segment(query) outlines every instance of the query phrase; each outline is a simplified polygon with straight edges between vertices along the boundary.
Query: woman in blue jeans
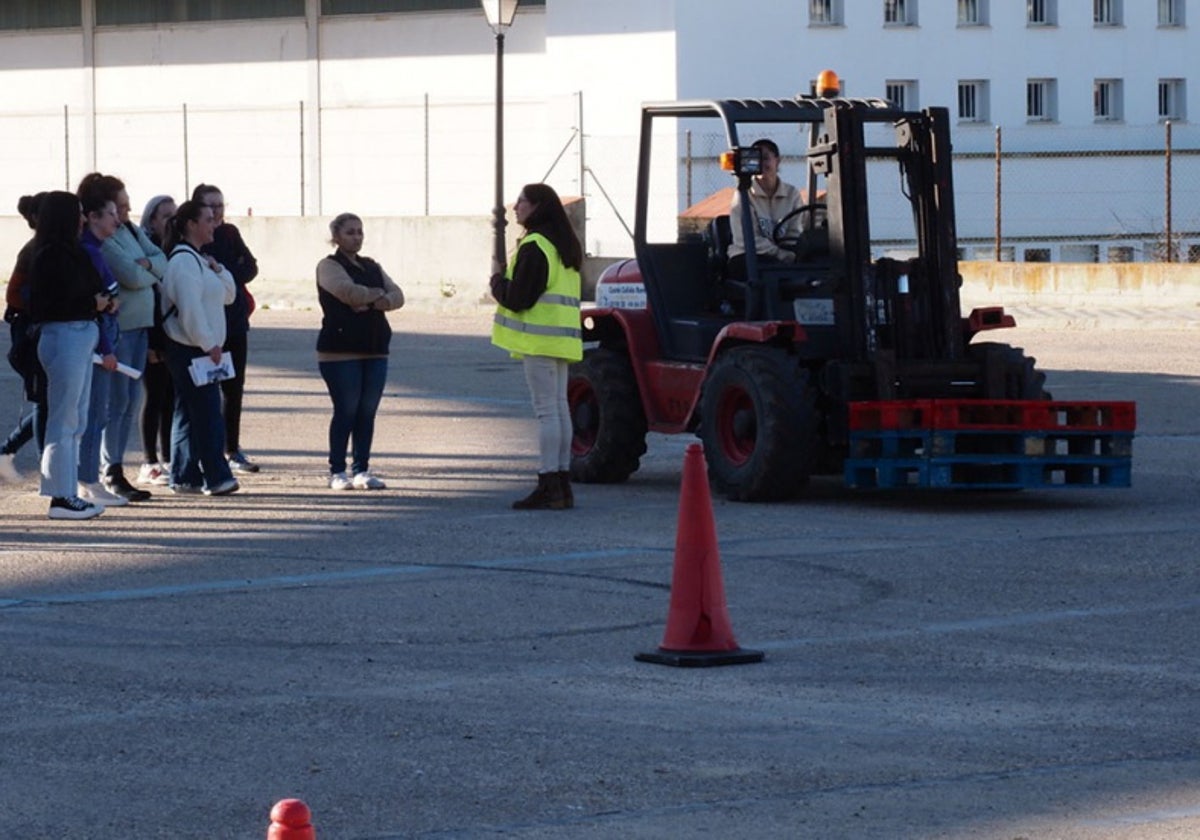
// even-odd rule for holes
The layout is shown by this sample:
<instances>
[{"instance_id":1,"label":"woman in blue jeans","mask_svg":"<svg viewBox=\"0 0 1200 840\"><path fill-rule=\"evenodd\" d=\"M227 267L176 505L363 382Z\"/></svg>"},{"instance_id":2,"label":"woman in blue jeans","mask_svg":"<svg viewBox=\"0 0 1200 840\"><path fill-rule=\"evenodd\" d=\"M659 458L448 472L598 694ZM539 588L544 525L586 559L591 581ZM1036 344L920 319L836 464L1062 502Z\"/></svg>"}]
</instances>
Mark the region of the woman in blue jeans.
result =
<instances>
[{"instance_id":1,"label":"woman in blue jeans","mask_svg":"<svg viewBox=\"0 0 1200 840\"><path fill-rule=\"evenodd\" d=\"M51 498L48 516L53 519L90 519L103 513L104 507L77 497L77 476L80 442L86 426L93 368L92 357L99 342L98 313L115 311L116 304L79 240L84 218L79 199L72 193L56 191L46 194L39 209L35 241L35 251L30 270L30 315L34 323L40 324L37 352L46 377L46 430L41 462L41 494Z\"/></svg>"},{"instance_id":2,"label":"woman in blue jeans","mask_svg":"<svg viewBox=\"0 0 1200 840\"><path fill-rule=\"evenodd\" d=\"M225 441L219 386L215 380L196 385L189 370L194 359L206 357L215 364L221 362L225 337L225 308L233 299L237 291L233 275L213 257L200 253L203 246L212 241L215 224L212 208L190 201L182 203L169 224L164 244L169 260L162 285L163 329L165 333L165 358L174 383L175 395L169 488L175 493L202 493L212 496L229 495L240 488L224 455Z\"/></svg>"},{"instance_id":3,"label":"woman in blue jeans","mask_svg":"<svg viewBox=\"0 0 1200 840\"><path fill-rule=\"evenodd\" d=\"M329 430L329 488L336 490L361 489L382 489L387 485L368 470L376 414L387 376L391 330L385 312L403 307L404 294L377 262L360 255L364 239L362 219L351 213L342 213L329 224L335 252L318 263L316 270L318 294L323 316L317 343L318 365L330 395L334 411ZM352 440L351 474L347 475L346 453Z\"/></svg>"}]
</instances>

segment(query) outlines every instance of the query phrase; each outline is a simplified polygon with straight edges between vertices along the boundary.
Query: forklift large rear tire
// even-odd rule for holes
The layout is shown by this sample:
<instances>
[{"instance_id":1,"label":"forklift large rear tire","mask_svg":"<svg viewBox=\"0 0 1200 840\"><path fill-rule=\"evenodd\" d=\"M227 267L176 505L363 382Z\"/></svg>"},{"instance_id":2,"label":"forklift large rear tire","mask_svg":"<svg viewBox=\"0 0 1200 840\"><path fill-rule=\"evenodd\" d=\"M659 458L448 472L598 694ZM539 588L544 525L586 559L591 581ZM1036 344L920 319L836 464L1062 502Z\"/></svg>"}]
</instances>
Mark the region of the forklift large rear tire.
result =
<instances>
[{"instance_id":1,"label":"forklift large rear tire","mask_svg":"<svg viewBox=\"0 0 1200 840\"><path fill-rule=\"evenodd\" d=\"M819 448L816 392L809 380L809 373L783 350L760 346L742 346L727 351L713 363L702 392L700 435L704 445L709 474L717 489L736 501L767 501L791 498L807 483Z\"/></svg>"},{"instance_id":2,"label":"forklift large rear tire","mask_svg":"<svg viewBox=\"0 0 1200 840\"><path fill-rule=\"evenodd\" d=\"M572 480L584 483L616 483L624 481L638 469L641 455L646 451L647 424L632 366L626 353L602 347L587 351L582 361L571 366L568 384L568 397L573 429L570 472Z\"/></svg>"}]
</instances>

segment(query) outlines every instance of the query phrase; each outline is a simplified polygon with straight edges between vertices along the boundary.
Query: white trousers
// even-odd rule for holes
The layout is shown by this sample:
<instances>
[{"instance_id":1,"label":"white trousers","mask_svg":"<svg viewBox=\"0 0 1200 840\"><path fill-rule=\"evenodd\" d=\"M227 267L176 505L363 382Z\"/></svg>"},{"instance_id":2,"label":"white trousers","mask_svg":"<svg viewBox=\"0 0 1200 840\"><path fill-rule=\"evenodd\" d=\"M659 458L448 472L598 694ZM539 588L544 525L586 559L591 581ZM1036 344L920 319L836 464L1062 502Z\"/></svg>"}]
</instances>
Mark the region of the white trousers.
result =
<instances>
[{"instance_id":1,"label":"white trousers","mask_svg":"<svg viewBox=\"0 0 1200 840\"><path fill-rule=\"evenodd\" d=\"M563 359L541 356L523 356L524 373L530 391L534 413L538 423L539 457L539 473L563 471L569 470L572 433L572 426L567 399L567 388L569 363Z\"/></svg>"}]
</instances>

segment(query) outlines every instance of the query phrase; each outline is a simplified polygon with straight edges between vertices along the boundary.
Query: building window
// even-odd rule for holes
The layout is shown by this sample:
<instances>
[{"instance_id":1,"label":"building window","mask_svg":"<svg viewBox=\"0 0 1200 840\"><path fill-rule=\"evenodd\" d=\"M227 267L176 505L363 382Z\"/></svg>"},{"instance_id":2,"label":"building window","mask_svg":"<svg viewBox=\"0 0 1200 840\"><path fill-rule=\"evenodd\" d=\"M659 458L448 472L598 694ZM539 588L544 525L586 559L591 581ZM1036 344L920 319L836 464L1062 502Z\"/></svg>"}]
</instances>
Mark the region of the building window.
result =
<instances>
[{"instance_id":1,"label":"building window","mask_svg":"<svg viewBox=\"0 0 1200 840\"><path fill-rule=\"evenodd\" d=\"M1047 263L1051 261L1051 248L1037 247L1035 248L1028 248L1024 249L1023 258L1025 262L1036 263Z\"/></svg>"},{"instance_id":2,"label":"building window","mask_svg":"<svg viewBox=\"0 0 1200 840\"><path fill-rule=\"evenodd\" d=\"M1045 26L1052 26L1057 24L1056 5L1056 0L1027 0L1027 21L1028 25Z\"/></svg>"},{"instance_id":3,"label":"building window","mask_svg":"<svg viewBox=\"0 0 1200 840\"><path fill-rule=\"evenodd\" d=\"M1094 6L1094 24L1097 26L1119 26L1121 23L1121 15L1120 0L1093 0Z\"/></svg>"},{"instance_id":4,"label":"building window","mask_svg":"<svg viewBox=\"0 0 1200 840\"><path fill-rule=\"evenodd\" d=\"M1076 244L1062 244L1059 255L1061 262L1074 263L1099 263L1099 246L1095 244L1074 243Z\"/></svg>"},{"instance_id":5,"label":"building window","mask_svg":"<svg viewBox=\"0 0 1200 840\"><path fill-rule=\"evenodd\" d=\"M1187 249L1187 261L1190 263L1200 263L1200 245L1189 245Z\"/></svg>"},{"instance_id":6,"label":"building window","mask_svg":"<svg viewBox=\"0 0 1200 840\"><path fill-rule=\"evenodd\" d=\"M842 0L810 0L810 25L820 25L825 26L842 25Z\"/></svg>"},{"instance_id":7,"label":"building window","mask_svg":"<svg viewBox=\"0 0 1200 840\"><path fill-rule=\"evenodd\" d=\"M305 17L305 0L208 0L204 2L174 3L146 3L139 0L95 0L96 23L100 26L114 26L136 24L164 24L184 22L279 18L284 17Z\"/></svg>"},{"instance_id":8,"label":"building window","mask_svg":"<svg viewBox=\"0 0 1200 840\"><path fill-rule=\"evenodd\" d=\"M958 82L958 121L963 122L986 122L988 118L988 93L987 82L983 80L967 80Z\"/></svg>"},{"instance_id":9,"label":"building window","mask_svg":"<svg viewBox=\"0 0 1200 840\"><path fill-rule=\"evenodd\" d=\"M0 30L18 30L78 27L82 26L81 11L81 3L77 0L13 0L0 3Z\"/></svg>"},{"instance_id":10,"label":"building window","mask_svg":"<svg viewBox=\"0 0 1200 840\"><path fill-rule=\"evenodd\" d=\"M1094 116L1097 121L1118 121L1122 119L1122 84L1120 79L1097 79L1094 83Z\"/></svg>"},{"instance_id":11,"label":"building window","mask_svg":"<svg viewBox=\"0 0 1200 840\"><path fill-rule=\"evenodd\" d=\"M1053 79L1032 79L1027 82L1027 105L1026 114L1028 122L1048 122L1056 120L1055 83Z\"/></svg>"},{"instance_id":12,"label":"building window","mask_svg":"<svg viewBox=\"0 0 1200 840\"><path fill-rule=\"evenodd\" d=\"M917 24L916 11L917 0L884 0L884 21L886 25L894 25L911 26Z\"/></svg>"},{"instance_id":13,"label":"building window","mask_svg":"<svg viewBox=\"0 0 1200 840\"><path fill-rule=\"evenodd\" d=\"M1181 120L1186 119L1186 98L1185 79L1159 79L1158 84L1158 115L1160 120Z\"/></svg>"},{"instance_id":14,"label":"building window","mask_svg":"<svg viewBox=\"0 0 1200 840\"><path fill-rule=\"evenodd\" d=\"M1180 27L1184 25L1184 0L1159 0L1158 7L1158 25L1161 27Z\"/></svg>"},{"instance_id":15,"label":"building window","mask_svg":"<svg viewBox=\"0 0 1200 840\"><path fill-rule=\"evenodd\" d=\"M1130 263L1134 261L1135 257L1135 252L1133 246L1109 246L1106 253L1107 257L1107 262L1114 263Z\"/></svg>"},{"instance_id":16,"label":"building window","mask_svg":"<svg viewBox=\"0 0 1200 840\"><path fill-rule=\"evenodd\" d=\"M957 22L959 26L981 26L987 24L987 0L958 0L958 15Z\"/></svg>"},{"instance_id":17,"label":"building window","mask_svg":"<svg viewBox=\"0 0 1200 840\"><path fill-rule=\"evenodd\" d=\"M920 107L917 96L917 82L913 80L890 80L885 83L885 98L894 104L902 110L914 111Z\"/></svg>"}]
</instances>

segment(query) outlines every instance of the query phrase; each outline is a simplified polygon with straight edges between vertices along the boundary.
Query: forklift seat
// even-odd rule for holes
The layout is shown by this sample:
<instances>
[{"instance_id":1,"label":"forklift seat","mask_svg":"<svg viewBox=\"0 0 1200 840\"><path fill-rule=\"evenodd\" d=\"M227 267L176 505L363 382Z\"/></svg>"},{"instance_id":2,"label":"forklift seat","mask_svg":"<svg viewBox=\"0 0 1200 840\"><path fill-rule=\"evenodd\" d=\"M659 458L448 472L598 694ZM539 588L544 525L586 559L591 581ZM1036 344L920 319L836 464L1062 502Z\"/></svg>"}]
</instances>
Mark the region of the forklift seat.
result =
<instances>
[{"instance_id":1,"label":"forklift seat","mask_svg":"<svg viewBox=\"0 0 1200 840\"><path fill-rule=\"evenodd\" d=\"M727 214L713 218L706 227L705 239L709 247L711 265L713 281L718 282L725 278L728 259L728 250L732 240L730 218Z\"/></svg>"}]
</instances>

